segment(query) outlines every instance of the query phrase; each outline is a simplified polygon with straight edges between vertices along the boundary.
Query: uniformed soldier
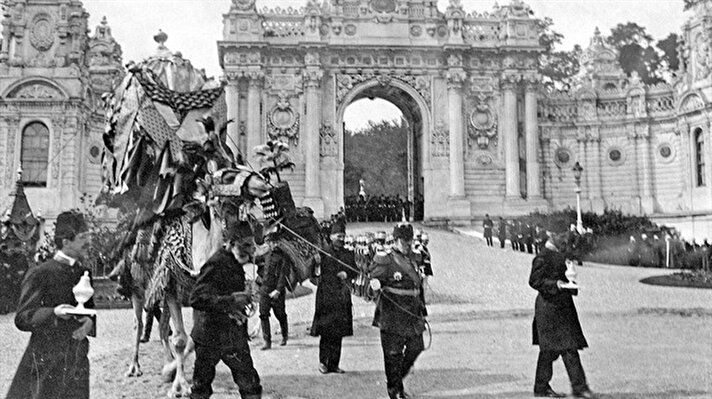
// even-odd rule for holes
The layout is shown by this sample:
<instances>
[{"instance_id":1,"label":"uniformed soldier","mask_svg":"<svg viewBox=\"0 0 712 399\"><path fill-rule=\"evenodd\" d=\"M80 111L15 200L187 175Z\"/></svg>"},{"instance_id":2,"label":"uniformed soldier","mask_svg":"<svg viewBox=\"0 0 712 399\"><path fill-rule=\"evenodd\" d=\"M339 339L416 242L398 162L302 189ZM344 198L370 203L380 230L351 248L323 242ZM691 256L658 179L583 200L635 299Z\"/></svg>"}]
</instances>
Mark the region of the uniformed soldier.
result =
<instances>
[{"instance_id":1,"label":"uniformed soldier","mask_svg":"<svg viewBox=\"0 0 712 399\"><path fill-rule=\"evenodd\" d=\"M422 257L412 252L413 228L409 223L400 223L394 229L393 236L395 240L394 247L384 254L377 254L371 268L371 288L381 291L374 316L373 325L379 327L384 358L388 394L390 399L401 399L409 397L404 391L403 379L409 372L418 356L424 349L423 333L425 329L425 317L427 313L424 300L422 287L423 277L420 272L422 264Z\"/></svg>"}]
</instances>

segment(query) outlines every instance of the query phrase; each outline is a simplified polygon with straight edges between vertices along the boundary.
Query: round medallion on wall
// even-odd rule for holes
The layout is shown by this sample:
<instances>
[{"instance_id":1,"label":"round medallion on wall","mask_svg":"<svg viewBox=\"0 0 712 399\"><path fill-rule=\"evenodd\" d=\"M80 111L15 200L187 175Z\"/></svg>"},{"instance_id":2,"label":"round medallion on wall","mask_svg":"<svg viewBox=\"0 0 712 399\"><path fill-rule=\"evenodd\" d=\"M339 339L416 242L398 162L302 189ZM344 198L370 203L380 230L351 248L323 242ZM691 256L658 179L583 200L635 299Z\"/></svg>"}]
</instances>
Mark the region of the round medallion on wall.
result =
<instances>
[{"instance_id":1,"label":"round medallion on wall","mask_svg":"<svg viewBox=\"0 0 712 399\"><path fill-rule=\"evenodd\" d=\"M88 159L91 163L98 164L101 160L102 151L99 145L95 143L92 143L89 149L88 155Z\"/></svg>"},{"instance_id":2,"label":"round medallion on wall","mask_svg":"<svg viewBox=\"0 0 712 399\"><path fill-rule=\"evenodd\" d=\"M419 25L414 25L410 27L410 32L412 36L419 37L422 33L422 27Z\"/></svg>"},{"instance_id":3,"label":"round medallion on wall","mask_svg":"<svg viewBox=\"0 0 712 399\"><path fill-rule=\"evenodd\" d=\"M554 162L558 165L562 167L566 167L570 165L573 157L569 149L564 147L560 147L555 150L554 156Z\"/></svg>"},{"instance_id":4,"label":"round medallion on wall","mask_svg":"<svg viewBox=\"0 0 712 399\"><path fill-rule=\"evenodd\" d=\"M352 24L349 24L345 26L344 30L347 35L352 36L356 34L356 30L357 30L356 26Z\"/></svg>"},{"instance_id":5,"label":"round medallion on wall","mask_svg":"<svg viewBox=\"0 0 712 399\"><path fill-rule=\"evenodd\" d=\"M36 18L30 30L30 42L38 51L45 51L50 49L54 42L54 31L52 23L49 16L45 15L41 15Z\"/></svg>"},{"instance_id":6,"label":"round medallion on wall","mask_svg":"<svg viewBox=\"0 0 712 399\"><path fill-rule=\"evenodd\" d=\"M673 161L675 156L674 147L669 143L662 143L657 147L656 154L657 158L662 162L668 163Z\"/></svg>"},{"instance_id":7,"label":"round medallion on wall","mask_svg":"<svg viewBox=\"0 0 712 399\"><path fill-rule=\"evenodd\" d=\"M607 152L607 159L609 164L616 166L623 164L625 161L625 153L621 148L617 147L610 147Z\"/></svg>"}]
</instances>

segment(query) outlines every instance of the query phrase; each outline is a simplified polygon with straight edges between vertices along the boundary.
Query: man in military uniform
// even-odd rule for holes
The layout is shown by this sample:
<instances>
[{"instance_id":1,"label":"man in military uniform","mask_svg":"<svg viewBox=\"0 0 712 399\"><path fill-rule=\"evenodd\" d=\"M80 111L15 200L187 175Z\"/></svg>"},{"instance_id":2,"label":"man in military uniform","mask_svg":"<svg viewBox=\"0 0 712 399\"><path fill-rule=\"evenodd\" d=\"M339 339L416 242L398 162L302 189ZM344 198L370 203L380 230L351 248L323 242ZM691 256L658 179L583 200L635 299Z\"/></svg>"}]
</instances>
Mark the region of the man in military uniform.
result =
<instances>
[{"instance_id":1,"label":"man in military uniform","mask_svg":"<svg viewBox=\"0 0 712 399\"><path fill-rule=\"evenodd\" d=\"M262 388L259 376L253 365L248 342L246 306L251 303L251 295L245 286L244 264L251 262L255 249L255 244L250 225L245 222L237 222L228 226L228 242L225 247L212 255L202 267L194 288L190 296L190 303L194 310L194 325L191 335L195 343L195 361L191 399L208 399L212 394L212 383L215 377L215 367L219 361L223 361L230 369L235 382L243 399L261 399Z\"/></svg>"},{"instance_id":2,"label":"man in military uniform","mask_svg":"<svg viewBox=\"0 0 712 399\"><path fill-rule=\"evenodd\" d=\"M401 399L409 397L404 391L403 379L409 372L418 356L424 349L423 333L425 329L425 317L427 313L422 293L421 257L412 252L413 228L409 223L400 223L394 229L393 236L396 241L392 250L376 256L371 267L371 289L381 290L372 325L379 327L384 358L388 394L390 399Z\"/></svg>"}]
</instances>

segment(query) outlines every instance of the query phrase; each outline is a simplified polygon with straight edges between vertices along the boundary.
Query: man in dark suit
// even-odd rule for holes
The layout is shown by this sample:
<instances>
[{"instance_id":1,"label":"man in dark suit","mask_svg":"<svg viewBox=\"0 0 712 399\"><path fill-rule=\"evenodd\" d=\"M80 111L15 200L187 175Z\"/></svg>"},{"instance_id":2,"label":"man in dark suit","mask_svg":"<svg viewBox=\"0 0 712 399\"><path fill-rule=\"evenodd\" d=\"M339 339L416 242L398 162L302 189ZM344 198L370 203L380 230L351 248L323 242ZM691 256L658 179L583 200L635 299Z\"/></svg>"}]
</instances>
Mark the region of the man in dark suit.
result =
<instances>
[{"instance_id":1,"label":"man in dark suit","mask_svg":"<svg viewBox=\"0 0 712 399\"><path fill-rule=\"evenodd\" d=\"M284 252L276 243L277 233L272 233L267 236L267 241L270 247L269 253L267 254L261 276L262 284L260 291L259 311L259 315L263 337L263 345L262 350L267 350L271 348L271 336L270 309L279 323L282 337L281 346L286 345L288 340L288 317L286 311L286 290L288 270L291 268L291 262L288 256ZM342 224L341 220L337 219L336 225Z\"/></svg>"},{"instance_id":2,"label":"man in dark suit","mask_svg":"<svg viewBox=\"0 0 712 399\"><path fill-rule=\"evenodd\" d=\"M61 398L86 399L90 397L89 383L88 336L94 336L94 317L70 315L77 303L72 290L86 271L78 261L86 256L91 237L82 215L74 212L64 212L57 216L54 240L58 250L53 258L29 270L22 284L15 322L19 330L32 332L30 340L7 394L7 399L52 399ZM95 305L90 298L85 307L91 309Z\"/></svg>"},{"instance_id":3,"label":"man in dark suit","mask_svg":"<svg viewBox=\"0 0 712 399\"><path fill-rule=\"evenodd\" d=\"M565 275L567 258L559 249L566 242L563 234L547 241L541 253L533 259L529 285L539 292L535 305L535 315L533 323L533 344L541 347L537 363L534 391L535 397L566 397L554 391L549 384L553 374L553 363L560 355L563 359L572 387L574 398L596 398L588 386L578 351L588 346L580 325L572 295L577 295L577 290L566 288L567 279Z\"/></svg>"},{"instance_id":4,"label":"man in dark suit","mask_svg":"<svg viewBox=\"0 0 712 399\"><path fill-rule=\"evenodd\" d=\"M380 328L382 349L383 349L388 394L390 399L403 399L409 396L404 392L403 379L409 372L418 356L424 349L423 333L425 329L425 317L427 313L423 297L421 267L422 260L420 256L412 252L413 228L409 223L400 223L394 228L393 235L396 241L393 249L376 255L371 266L371 289L381 291L374 316L373 325Z\"/></svg>"},{"instance_id":5,"label":"man in dark suit","mask_svg":"<svg viewBox=\"0 0 712 399\"><path fill-rule=\"evenodd\" d=\"M253 365L248 342L246 307L251 303L251 295L246 288L243 265L251 261L255 250L254 238L249 224L245 222L236 222L227 226L227 245L211 256L202 268L190 297L190 303L194 310L194 325L191 335L195 343L195 361L191 399L208 399L212 394L212 383L215 377L215 367L221 359L230 369L235 382L243 399L261 399L262 388L259 376Z\"/></svg>"},{"instance_id":6,"label":"man in dark suit","mask_svg":"<svg viewBox=\"0 0 712 399\"><path fill-rule=\"evenodd\" d=\"M488 214L486 214L482 224L483 226L484 233L483 234L487 244L487 246L493 246L492 235L493 228L494 224Z\"/></svg>"},{"instance_id":7,"label":"man in dark suit","mask_svg":"<svg viewBox=\"0 0 712 399\"><path fill-rule=\"evenodd\" d=\"M316 294L315 311L310 333L313 336L320 336L319 351L319 359L320 363L318 369L322 374L331 373L345 373L339 366L343 337L353 335L353 323L351 293L349 282L357 276L354 252L344 248L345 226L341 225L334 225L331 234L331 248L327 249L328 257L326 254L321 256L321 270Z\"/></svg>"},{"instance_id":8,"label":"man in dark suit","mask_svg":"<svg viewBox=\"0 0 712 399\"><path fill-rule=\"evenodd\" d=\"M504 248L505 247L507 223L500 215L499 219L498 228L498 239L500 243L500 248Z\"/></svg>"}]
</instances>

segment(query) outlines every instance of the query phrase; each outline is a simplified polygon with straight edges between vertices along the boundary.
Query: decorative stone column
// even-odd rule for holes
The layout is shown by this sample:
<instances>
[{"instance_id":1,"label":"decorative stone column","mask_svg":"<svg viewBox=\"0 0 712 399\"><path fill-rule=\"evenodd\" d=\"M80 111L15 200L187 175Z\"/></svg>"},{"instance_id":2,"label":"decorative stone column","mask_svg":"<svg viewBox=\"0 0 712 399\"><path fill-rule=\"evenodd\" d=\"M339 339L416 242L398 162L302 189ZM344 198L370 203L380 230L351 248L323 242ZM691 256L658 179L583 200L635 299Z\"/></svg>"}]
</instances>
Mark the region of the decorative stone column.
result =
<instances>
[{"instance_id":1,"label":"decorative stone column","mask_svg":"<svg viewBox=\"0 0 712 399\"><path fill-rule=\"evenodd\" d=\"M633 198L631 198L631 205L634 213L641 213L640 192L641 194L640 174L639 169L640 159L638 147L638 126L634 125L628 134L628 138L631 143L631 154L633 158L631 164L633 167L632 173L633 181Z\"/></svg>"},{"instance_id":2,"label":"decorative stone column","mask_svg":"<svg viewBox=\"0 0 712 399\"><path fill-rule=\"evenodd\" d=\"M538 160L538 130L537 107L537 86L536 82L529 82L526 87L525 92L525 129L526 151L526 168L527 200L534 200L542 198L540 166Z\"/></svg>"},{"instance_id":3,"label":"decorative stone column","mask_svg":"<svg viewBox=\"0 0 712 399\"><path fill-rule=\"evenodd\" d=\"M453 222L469 220L471 216L471 205L465 196L464 173L464 132L462 87L467 75L461 67L461 56L452 54L448 63L458 67L452 67L447 71L448 97L449 154L449 167L450 187L447 208L448 218Z\"/></svg>"},{"instance_id":4,"label":"decorative stone column","mask_svg":"<svg viewBox=\"0 0 712 399\"><path fill-rule=\"evenodd\" d=\"M232 121L227 126L227 145L236 156L240 152L239 143L239 98L238 77L233 75L234 76L228 76L228 84L225 90L225 98L227 109L227 118Z\"/></svg>"},{"instance_id":5,"label":"decorative stone column","mask_svg":"<svg viewBox=\"0 0 712 399\"><path fill-rule=\"evenodd\" d=\"M592 171L591 172L591 186L589 198L591 202L593 212L602 213L605 209L605 202L603 193L602 172L603 174L602 161L601 147L600 130L600 126L592 126L593 132L594 132L590 138L590 142L593 149L591 156Z\"/></svg>"},{"instance_id":6,"label":"decorative stone column","mask_svg":"<svg viewBox=\"0 0 712 399\"><path fill-rule=\"evenodd\" d=\"M650 125L643 125L639 127L641 129L638 142L639 152L639 168L641 172L640 181L640 189L639 193L641 198L641 210L646 214L651 214L655 212L655 207L656 201L654 195L653 187L651 154L650 135Z\"/></svg>"},{"instance_id":7,"label":"decorative stone column","mask_svg":"<svg viewBox=\"0 0 712 399\"><path fill-rule=\"evenodd\" d=\"M249 78L247 100L247 126L246 152L245 157L255 168L259 168L253 149L262 143L262 135L260 107L264 73L260 71L248 72L247 77Z\"/></svg>"},{"instance_id":8,"label":"decorative stone column","mask_svg":"<svg viewBox=\"0 0 712 399\"><path fill-rule=\"evenodd\" d=\"M458 70L454 70L447 73L448 83L448 120L450 137L449 144L450 156L449 160L450 172L450 197L457 198L464 198L465 194L464 183L464 135L462 99L462 84L466 77L464 71Z\"/></svg>"},{"instance_id":9,"label":"decorative stone column","mask_svg":"<svg viewBox=\"0 0 712 399\"><path fill-rule=\"evenodd\" d=\"M505 193L506 200L517 200L521 199L520 187L519 158L517 124L517 105L515 89L517 83L514 79L505 77L505 80L502 81L503 99L502 129L505 152L505 174L506 178Z\"/></svg>"},{"instance_id":10,"label":"decorative stone column","mask_svg":"<svg viewBox=\"0 0 712 399\"><path fill-rule=\"evenodd\" d=\"M324 205L322 197L320 179L320 137L319 133L321 112L321 102L320 93L321 81L323 77L323 70L316 68L308 67L304 75L304 81L306 110L304 130L302 131L304 136L301 140L304 145L305 167L305 197L303 205L311 207L314 211L315 217L320 218L324 216Z\"/></svg>"}]
</instances>

